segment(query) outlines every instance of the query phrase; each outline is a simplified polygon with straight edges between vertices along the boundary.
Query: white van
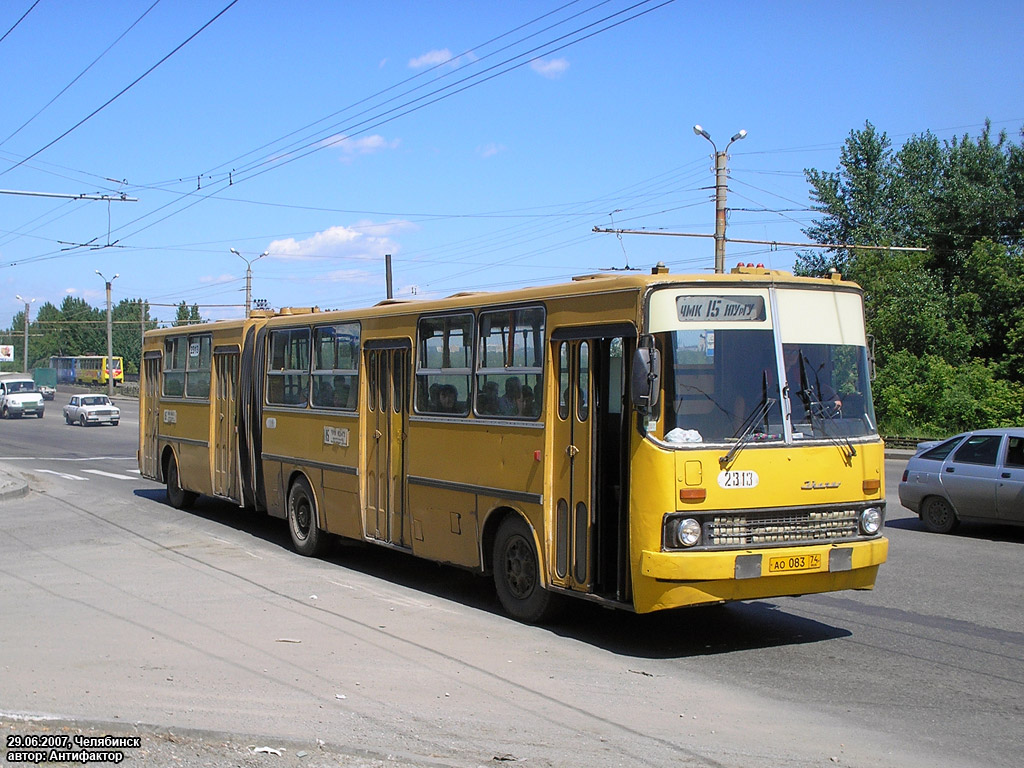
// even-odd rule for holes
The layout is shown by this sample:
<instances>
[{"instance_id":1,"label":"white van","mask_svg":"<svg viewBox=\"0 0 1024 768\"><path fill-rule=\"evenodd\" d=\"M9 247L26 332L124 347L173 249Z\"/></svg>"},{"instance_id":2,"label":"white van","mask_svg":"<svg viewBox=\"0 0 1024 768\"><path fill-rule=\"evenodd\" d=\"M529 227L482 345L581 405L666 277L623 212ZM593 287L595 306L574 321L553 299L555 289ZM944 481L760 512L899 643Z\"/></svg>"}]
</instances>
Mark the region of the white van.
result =
<instances>
[{"instance_id":1,"label":"white van","mask_svg":"<svg viewBox=\"0 0 1024 768\"><path fill-rule=\"evenodd\" d=\"M44 407L43 398L31 376L23 374L6 374L0 376L0 416L6 419L26 415L34 415L41 419L44 414Z\"/></svg>"}]
</instances>

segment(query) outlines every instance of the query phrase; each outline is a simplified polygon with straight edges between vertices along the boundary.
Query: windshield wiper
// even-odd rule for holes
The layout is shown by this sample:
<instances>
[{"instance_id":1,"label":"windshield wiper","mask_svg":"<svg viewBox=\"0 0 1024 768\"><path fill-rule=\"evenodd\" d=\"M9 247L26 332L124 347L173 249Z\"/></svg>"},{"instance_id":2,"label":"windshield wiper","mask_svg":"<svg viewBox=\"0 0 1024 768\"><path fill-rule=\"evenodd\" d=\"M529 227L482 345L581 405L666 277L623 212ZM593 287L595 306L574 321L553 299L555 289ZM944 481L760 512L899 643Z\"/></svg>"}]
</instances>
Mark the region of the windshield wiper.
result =
<instances>
[{"instance_id":1,"label":"windshield wiper","mask_svg":"<svg viewBox=\"0 0 1024 768\"><path fill-rule=\"evenodd\" d=\"M727 470L734 460L747 444L751 443L754 432L754 428L762 422L767 414L777 401L773 398L763 397L761 403L750 413L741 426L736 444L723 456L719 460L721 469Z\"/></svg>"}]
</instances>

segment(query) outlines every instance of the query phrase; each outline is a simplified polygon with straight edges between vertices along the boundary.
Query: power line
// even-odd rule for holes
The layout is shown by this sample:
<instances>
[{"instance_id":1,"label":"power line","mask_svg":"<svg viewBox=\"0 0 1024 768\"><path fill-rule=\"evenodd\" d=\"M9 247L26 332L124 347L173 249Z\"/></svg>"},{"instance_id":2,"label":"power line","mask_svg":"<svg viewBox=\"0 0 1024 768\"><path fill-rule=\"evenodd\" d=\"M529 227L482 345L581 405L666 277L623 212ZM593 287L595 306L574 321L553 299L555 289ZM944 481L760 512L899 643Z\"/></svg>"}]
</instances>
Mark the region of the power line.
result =
<instances>
[{"instance_id":1,"label":"power line","mask_svg":"<svg viewBox=\"0 0 1024 768\"><path fill-rule=\"evenodd\" d=\"M38 4L41 0L36 0L15 23L10 29L8 29L0 39L0 43L16 28L20 25L20 24Z\"/></svg>"},{"instance_id":2,"label":"power line","mask_svg":"<svg viewBox=\"0 0 1024 768\"><path fill-rule=\"evenodd\" d=\"M0 176L2 176L27 162L43 152L64 138L108 106L150 74L179 51L236 4L239 0L232 0L229 4L188 38L180 44L127 86L106 102L55 139L14 165L0 172Z\"/></svg>"},{"instance_id":3,"label":"power line","mask_svg":"<svg viewBox=\"0 0 1024 768\"><path fill-rule=\"evenodd\" d=\"M69 89L97 63L147 15L152 11L161 0L154 0L153 4L126 29L98 56L73 79L41 108L12 133L0 142L0 147L16 135L33 121L48 108Z\"/></svg>"}]
</instances>

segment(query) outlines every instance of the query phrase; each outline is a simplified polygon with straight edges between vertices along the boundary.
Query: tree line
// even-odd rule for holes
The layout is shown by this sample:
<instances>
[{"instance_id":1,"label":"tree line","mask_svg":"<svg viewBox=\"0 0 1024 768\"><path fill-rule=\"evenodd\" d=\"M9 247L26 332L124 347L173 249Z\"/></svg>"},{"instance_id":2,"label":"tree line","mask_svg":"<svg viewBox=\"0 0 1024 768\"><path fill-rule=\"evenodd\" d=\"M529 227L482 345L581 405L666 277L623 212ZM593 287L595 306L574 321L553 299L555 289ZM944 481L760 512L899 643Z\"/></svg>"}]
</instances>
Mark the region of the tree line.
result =
<instances>
[{"instance_id":1,"label":"tree line","mask_svg":"<svg viewBox=\"0 0 1024 768\"><path fill-rule=\"evenodd\" d=\"M863 286L868 333L873 337L877 372L872 391L882 434L942 436L969 429L1024 424L1024 145L1011 141L1004 131L994 136L989 122L977 138L966 135L942 142L929 131L912 137L896 150L887 135L868 122L846 138L836 171L805 170L818 219L803 232L817 243L924 247L924 252L837 249L799 253L795 267L797 274L822 276L834 269Z\"/></svg>"},{"instance_id":2,"label":"tree line","mask_svg":"<svg viewBox=\"0 0 1024 768\"><path fill-rule=\"evenodd\" d=\"M94 308L83 299L67 296L58 308L48 301L40 306L34 318L30 317L28 332L28 366L24 365L24 309L13 317L10 329L2 333L3 343L13 345L15 353L15 362L2 363L4 370L20 371L49 366L50 356L106 355L106 308ZM136 374L140 367L143 332L167 324L150 315L150 304L143 299L123 299L111 308L111 334L113 355L123 357L125 373ZM198 306L182 303L177 306L173 326L202 322Z\"/></svg>"}]
</instances>

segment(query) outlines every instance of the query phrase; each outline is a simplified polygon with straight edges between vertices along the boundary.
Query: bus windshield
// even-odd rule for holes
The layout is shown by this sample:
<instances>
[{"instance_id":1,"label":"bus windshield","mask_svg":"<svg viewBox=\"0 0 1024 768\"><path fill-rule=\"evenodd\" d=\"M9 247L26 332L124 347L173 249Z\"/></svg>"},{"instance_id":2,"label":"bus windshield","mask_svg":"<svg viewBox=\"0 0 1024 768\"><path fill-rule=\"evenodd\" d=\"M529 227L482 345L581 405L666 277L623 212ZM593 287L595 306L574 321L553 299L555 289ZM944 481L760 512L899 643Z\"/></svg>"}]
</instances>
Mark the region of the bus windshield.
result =
<instances>
[{"instance_id":1,"label":"bus windshield","mask_svg":"<svg viewBox=\"0 0 1024 768\"><path fill-rule=\"evenodd\" d=\"M784 412L791 412L792 440L865 436L877 433L871 402L866 350L863 346L835 344L783 344L782 381L772 329L688 328L658 335L664 356L665 418L664 438L673 443L731 442L743 438L760 442L785 440Z\"/></svg>"}]
</instances>

